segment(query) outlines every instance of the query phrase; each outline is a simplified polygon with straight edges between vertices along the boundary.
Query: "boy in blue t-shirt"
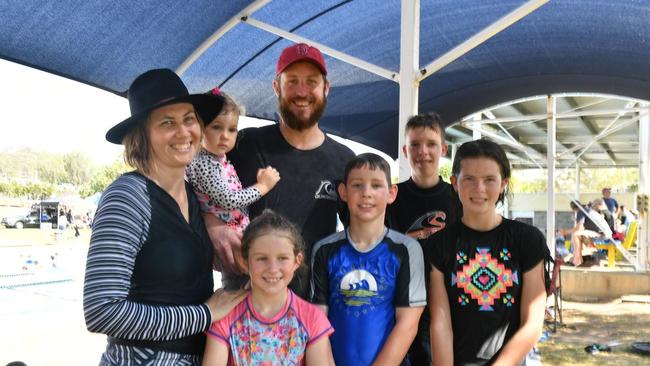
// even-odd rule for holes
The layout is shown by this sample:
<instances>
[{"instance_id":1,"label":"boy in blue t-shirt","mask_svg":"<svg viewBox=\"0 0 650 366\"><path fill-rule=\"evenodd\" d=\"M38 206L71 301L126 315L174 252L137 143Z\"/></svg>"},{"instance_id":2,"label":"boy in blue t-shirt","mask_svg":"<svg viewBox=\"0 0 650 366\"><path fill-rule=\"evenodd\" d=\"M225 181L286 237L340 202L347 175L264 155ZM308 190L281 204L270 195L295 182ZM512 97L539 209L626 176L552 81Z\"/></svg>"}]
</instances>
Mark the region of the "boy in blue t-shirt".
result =
<instances>
[{"instance_id":1,"label":"boy in blue t-shirt","mask_svg":"<svg viewBox=\"0 0 650 366\"><path fill-rule=\"evenodd\" d=\"M333 234L317 242L312 251L312 273L311 280L312 302L323 305L335 330L331 338L333 354L337 365L401 364L416 334L419 318L426 303L426 295L422 249L417 241L395 231L387 229L384 224L386 206L395 200L398 188L390 182L390 168L386 161L378 155L368 153L357 156L348 163L345 170L344 181L338 188L339 195L347 204L350 215L350 226L344 231Z\"/></svg>"}]
</instances>

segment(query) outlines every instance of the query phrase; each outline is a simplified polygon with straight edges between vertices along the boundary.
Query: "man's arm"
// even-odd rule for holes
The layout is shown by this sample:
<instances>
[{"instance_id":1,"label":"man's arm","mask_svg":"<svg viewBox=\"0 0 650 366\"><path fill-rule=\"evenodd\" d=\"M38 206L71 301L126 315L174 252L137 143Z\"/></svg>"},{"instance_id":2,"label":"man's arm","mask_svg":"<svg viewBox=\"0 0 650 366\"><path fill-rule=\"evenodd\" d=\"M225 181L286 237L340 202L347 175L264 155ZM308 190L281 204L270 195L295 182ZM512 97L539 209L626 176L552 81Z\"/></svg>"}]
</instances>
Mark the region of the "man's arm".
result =
<instances>
[{"instance_id":1,"label":"man's arm","mask_svg":"<svg viewBox=\"0 0 650 366\"><path fill-rule=\"evenodd\" d=\"M374 366L385 365L399 365L403 360L408 350L414 339L417 332L419 319L424 307L400 307L396 308L396 322L386 341L377 357L373 363Z\"/></svg>"},{"instance_id":2,"label":"man's arm","mask_svg":"<svg viewBox=\"0 0 650 366\"><path fill-rule=\"evenodd\" d=\"M216 269L222 272L234 274L239 274L243 272L240 266L241 259L241 234L228 226L212 214L203 212L203 216L206 228L218 257L218 261L214 262L219 264Z\"/></svg>"}]
</instances>

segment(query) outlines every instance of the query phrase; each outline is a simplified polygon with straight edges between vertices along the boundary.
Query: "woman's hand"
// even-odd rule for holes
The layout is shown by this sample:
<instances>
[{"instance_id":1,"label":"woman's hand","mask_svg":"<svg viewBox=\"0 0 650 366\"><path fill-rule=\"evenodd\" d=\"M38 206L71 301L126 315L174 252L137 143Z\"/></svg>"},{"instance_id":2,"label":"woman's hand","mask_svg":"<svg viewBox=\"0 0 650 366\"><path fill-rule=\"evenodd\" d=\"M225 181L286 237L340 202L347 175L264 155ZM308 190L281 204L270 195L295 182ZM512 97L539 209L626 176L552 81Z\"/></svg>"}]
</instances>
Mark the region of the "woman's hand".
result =
<instances>
[{"instance_id":1,"label":"woman's hand","mask_svg":"<svg viewBox=\"0 0 650 366\"><path fill-rule=\"evenodd\" d=\"M205 303L209 308L211 316L211 323L219 320L226 316L230 311L246 297L247 291L243 290L230 291L226 291L222 288L215 291Z\"/></svg>"}]
</instances>

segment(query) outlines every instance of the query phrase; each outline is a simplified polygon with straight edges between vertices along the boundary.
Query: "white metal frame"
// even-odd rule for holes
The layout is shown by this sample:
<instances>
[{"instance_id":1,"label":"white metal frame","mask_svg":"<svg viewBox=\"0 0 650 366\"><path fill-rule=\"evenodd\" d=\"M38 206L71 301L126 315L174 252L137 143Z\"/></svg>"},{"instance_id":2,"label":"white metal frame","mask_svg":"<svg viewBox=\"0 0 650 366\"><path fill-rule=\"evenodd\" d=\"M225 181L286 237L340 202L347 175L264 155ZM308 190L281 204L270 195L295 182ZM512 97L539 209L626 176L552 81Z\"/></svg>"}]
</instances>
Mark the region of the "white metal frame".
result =
<instances>
[{"instance_id":1,"label":"white metal frame","mask_svg":"<svg viewBox=\"0 0 650 366\"><path fill-rule=\"evenodd\" d=\"M555 258L555 192L554 188L555 178L556 132L556 96L549 95L547 98L547 216L546 235L547 245L553 258Z\"/></svg>"}]
</instances>

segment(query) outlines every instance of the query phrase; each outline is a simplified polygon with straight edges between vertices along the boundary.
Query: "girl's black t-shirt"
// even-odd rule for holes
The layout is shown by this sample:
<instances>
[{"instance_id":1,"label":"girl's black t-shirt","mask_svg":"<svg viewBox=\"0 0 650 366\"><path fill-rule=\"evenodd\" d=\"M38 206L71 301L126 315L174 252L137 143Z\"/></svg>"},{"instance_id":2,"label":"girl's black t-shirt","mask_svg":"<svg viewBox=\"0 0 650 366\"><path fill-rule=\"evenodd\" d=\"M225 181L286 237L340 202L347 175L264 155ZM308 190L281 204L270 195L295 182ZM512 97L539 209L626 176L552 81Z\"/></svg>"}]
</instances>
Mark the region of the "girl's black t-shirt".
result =
<instances>
[{"instance_id":1,"label":"girl's black t-shirt","mask_svg":"<svg viewBox=\"0 0 650 366\"><path fill-rule=\"evenodd\" d=\"M459 222L448 225L446 229L434 234L428 241L425 254L430 264L443 273L449 302L452 322L454 357L456 365L488 363L495 358L502 347L514 334L520 326L520 304L523 285L523 274L530 270L547 257L548 251L543 234L536 227L504 218L501 224L489 231L481 232L472 229Z\"/></svg>"}]
</instances>

